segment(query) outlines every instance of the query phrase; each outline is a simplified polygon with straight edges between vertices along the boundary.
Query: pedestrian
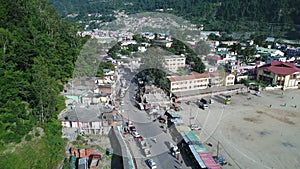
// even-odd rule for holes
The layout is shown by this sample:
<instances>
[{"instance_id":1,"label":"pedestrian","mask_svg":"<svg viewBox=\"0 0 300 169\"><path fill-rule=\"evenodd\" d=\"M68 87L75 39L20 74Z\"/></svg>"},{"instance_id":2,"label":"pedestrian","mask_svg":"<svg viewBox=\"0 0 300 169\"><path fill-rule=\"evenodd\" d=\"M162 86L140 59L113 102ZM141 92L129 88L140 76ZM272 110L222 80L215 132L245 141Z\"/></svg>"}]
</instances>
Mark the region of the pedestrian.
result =
<instances>
[{"instance_id":1,"label":"pedestrian","mask_svg":"<svg viewBox=\"0 0 300 169\"><path fill-rule=\"evenodd\" d=\"M182 159L180 163L181 163L182 166L183 163Z\"/></svg>"},{"instance_id":2,"label":"pedestrian","mask_svg":"<svg viewBox=\"0 0 300 169\"><path fill-rule=\"evenodd\" d=\"M270 109L272 107L271 103L270 105Z\"/></svg>"},{"instance_id":3,"label":"pedestrian","mask_svg":"<svg viewBox=\"0 0 300 169\"><path fill-rule=\"evenodd\" d=\"M291 98L294 99L294 97Z\"/></svg>"}]
</instances>

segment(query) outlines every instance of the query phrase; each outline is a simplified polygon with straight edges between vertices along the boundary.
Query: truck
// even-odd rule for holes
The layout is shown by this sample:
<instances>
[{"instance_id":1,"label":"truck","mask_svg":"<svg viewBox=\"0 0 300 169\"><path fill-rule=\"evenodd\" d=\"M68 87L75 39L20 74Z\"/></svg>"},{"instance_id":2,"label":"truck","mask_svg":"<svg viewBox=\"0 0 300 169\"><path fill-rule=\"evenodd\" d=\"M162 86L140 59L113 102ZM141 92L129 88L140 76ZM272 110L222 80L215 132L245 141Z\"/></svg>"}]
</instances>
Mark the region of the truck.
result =
<instances>
[{"instance_id":1,"label":"truck","mask_svg":"<svg viewBox=\"0 0 300 169\"><path fill-rule=\"evenodd\" d=\"M99 154L92 154L90 157L90 169L98 169L99 164L101 157L101 155Z\"/></svg>"},{"instance_id":2,"label":"truck","mask_svg":"<svg viewBox=\"0 0 300 169\"><path fill-rule=\"evenodd\" d=\"M145 150L144 148L144 152L146 157L150 157L151 155L151 154L150 150L146 148Z\"/></svg>"},{"instance_id":3,"label":"truck","mask_svg":"<svg viewBox=\"0 0 300 169\"><path fill-rule=\"evenodd\" d=\"M76 169L76 156L70 156L70 169Z\"/></svg>"},{"instance_id":4,"label":"truck","mask_svg":"<svg viewBox=\"0 0 300 169\"><path fill-rule=\"evenodd\" d=\"M86 158L80 158L78 161L78 165L77 169L88 169L88 163Z\"/></svg>"},{"instance_id":5,"label":"truck","mask_svg":"<svg viewBox=\"0 0 300 169\"><path fill-rule=\"evenodd\" d=\"M171 148L172 149L170 149L173 156L176 157L177 154L180 154L180 152L177 146L172 144L170 144Z\"/></svg>"},{"instance_id":6,"label":"truck","mask_svg":"<svg viewBox=\"0 0 300 169\"><path fill-rule=\"evenodd\" d=\"M209 98L201 98L200 102L204 102L202 103L209 105L207 104L212 104L213 102L213 100Z\"/></svg>"},{"instance_id":7,"label":"truck","mask_svg":"<svg viewBox=\"0 0 300 169\"><path fill-rule=\"evenodd\" d=\"M198 105L199 103L199 108L204 109L202 110L207 110L208 108L208 104L202 103L204 102L199 102Z\"/></svg>"},{"instance_id":8,"label":"truck","mask_svg":"<svg viewBox=\"0 0 300 169\"><path fill-rule=\"evenodd\" d=\"M144 105L142 103L138 103L139 108L140 110L144 110Z\"/></svg>"},{"instance_id":9,"label":"truck","mask_svg":"<svg viewBox=\"0 0 300 169\"><path fill-rule=\"evenodd\" d=\"M141 141L140 144L142 149L145 149L147 145L148 144L144 141Z\"/></svg>"}]
</instances>

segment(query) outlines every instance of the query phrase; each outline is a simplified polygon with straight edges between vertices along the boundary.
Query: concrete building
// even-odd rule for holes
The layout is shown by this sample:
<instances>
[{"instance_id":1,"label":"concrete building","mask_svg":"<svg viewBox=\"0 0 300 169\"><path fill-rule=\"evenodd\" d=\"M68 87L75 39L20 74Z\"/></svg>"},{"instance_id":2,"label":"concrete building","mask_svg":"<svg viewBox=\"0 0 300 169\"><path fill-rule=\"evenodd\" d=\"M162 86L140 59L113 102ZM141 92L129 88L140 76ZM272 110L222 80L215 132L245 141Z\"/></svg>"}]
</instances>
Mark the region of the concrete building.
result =
<instances>
[{"instance_id":1,"label":"concrete building","mask_svg":"<svg viewBox=\"0 0 300 169\"><path fill-rule=\"evenodd\" d=\"M268 49L270 48L257 47L256 50L257 48L257 53L260 54L268 54L273 57L276 56L284 56L284 52L281 51L277 49Z\"/></svg>"},{"instance_id":2,"label":"concrete building","mask_svg":"<svg viewBox=\"0 0 300 169\"><path fill-rule=\"evenodd\" d=\"M65 128L74 128L84 133L95 134L101 134L103 130L104 127L107 127L111 125L119 125L122 123L122 119L120 115L112 110L112 108L101 104L96 104L98 105L78 105L74 106L73 105L71 109L66 110L66 112L60 115L58 119L62 121L62 126Z\"/></svg>"},{"instance_id":3,"label":"concrete building","mask_svg":"<svg viewBox=\"0 0 300 169\"><path fill-rule=\"evenodd\" d=\"M290 88L297 88L300 84L300 69L295 66L294 63L280 62L273 62L266 64L258 68L257 76L257 80L271 85L278 85L282 87L283 89Z\"/></svg>"},{"instance_id":4,"label":"concrete building","mask_svg":"<svg viewBox=\"0 0 300 169\"><path fill-rule=\"evenodd\" d=\"M203 89L207 88L209 84L209 74L207 73L202 73L202 74L195 72L190 73L192 74L181 76L169 76L168 78L170 82L170 89L172 93L177 92L182 92L194 90Z\"/></svg>"},{"instance_id":5,"label":"concrete building","mask_svg":"<svg viewBox=\"0 0 300 169\"><path fill-rule=\"evenodd\" d=\"M234 85L235 77L235 75L225 72L216 72L218 71L209 73L209 86L229 86Z\"/></svg>"},{"instance_id":6,"label":"concrete building","mask_svg":"<svg viewBox=\"0 0 300 169\"><path fill-rule=\"evenodd\" d=\"M185 56L175 55L168 55L170 56L165 56L164 59L166 68L170 71L176 72L179 68L184 68L185 66L186 59Z\"/></svg>"}]
</instances>

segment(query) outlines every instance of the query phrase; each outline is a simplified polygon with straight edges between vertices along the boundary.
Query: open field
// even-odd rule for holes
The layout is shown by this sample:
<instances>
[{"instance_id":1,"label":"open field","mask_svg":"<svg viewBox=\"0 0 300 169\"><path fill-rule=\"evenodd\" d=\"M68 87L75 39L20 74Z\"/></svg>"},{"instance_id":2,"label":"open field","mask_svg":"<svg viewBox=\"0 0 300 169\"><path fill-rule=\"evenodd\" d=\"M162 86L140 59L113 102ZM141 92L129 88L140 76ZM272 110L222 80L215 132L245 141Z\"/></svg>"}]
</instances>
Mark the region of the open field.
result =
<instances>
[{"instance_id":1,"label":"open field","mask_svg":"<svg viewBox=\"0 0 300 169\"><path fill-rule=\"evenodd\" d=\"M260 96L249 93L238 94L232 93L232 105L225 105L217 101L211 105L208 110L199 109L193 102L190 106L185 103L181 103L184 110L179 112L183 117L186 124L194 123L202 125L203 130L196 131L203 143L212 143L212 147L206 146L212 153L212 155L216 155L217 146L217 142L220 141L220 153L227 158L227 160L231 165L224 166L224 168L274 168L278 169L293 168L300 168L300 107L300 89L281 91L282 90L271 91L263 91Z\"/></svg>"}]
</instances>

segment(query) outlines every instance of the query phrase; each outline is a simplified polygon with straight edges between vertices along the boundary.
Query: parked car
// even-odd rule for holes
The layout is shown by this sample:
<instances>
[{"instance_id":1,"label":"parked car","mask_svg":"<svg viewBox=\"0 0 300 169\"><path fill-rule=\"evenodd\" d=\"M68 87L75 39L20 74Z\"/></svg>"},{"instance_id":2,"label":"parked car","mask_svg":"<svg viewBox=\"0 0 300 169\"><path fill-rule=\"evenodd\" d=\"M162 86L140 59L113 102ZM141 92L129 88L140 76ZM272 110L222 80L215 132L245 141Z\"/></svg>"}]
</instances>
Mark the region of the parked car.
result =
<instances>
[{"instance_id":1,"label":"parked car","mask_svg":"<svg viewBox=\"0 0 300 169\"><path fill-rule=\"evenodd\" d=\"M148 166L152 169L156 169L157 167L155 162L151 159L147 159L146 162Z\"/></svg>"},{"instance_id":2,"label":"parked car","mask_svg":"<svg viewBox=\"0 0 300 169\"><path fill-rule=\"evenodd\" d=\"M138 138L142 136L137 132L132 132L132 135L136 138Z\"/></svg>"},{"instance_id":3,"label":"parked car","mask_svg":"<svg viewBox=\"0 0 300 169\"><path fill-rule=\"evenodd\" d=\"M136 132L136 127L135 126L131 126L129 127L130 131L131 132Z\"/></svg>"},{"instance_id":4,"label":"parked car","mask_svg":"<svg viewBox=\"0 0 300 169\"><path fill-rule=\"evenodd\" d=\"M201 130L201 127L196 124L193 124L190 126L191 130Z\"/></svg>"},{"instance_id":5,"label":"parked car","mask_svg":"<svg viewBox=\"0 0 300 169\"><path fill-rule=\"evenodd\" d=\"M120 105L124 105L124 101L122 101L121 100Z\"/></svg>"}]
</instances>

